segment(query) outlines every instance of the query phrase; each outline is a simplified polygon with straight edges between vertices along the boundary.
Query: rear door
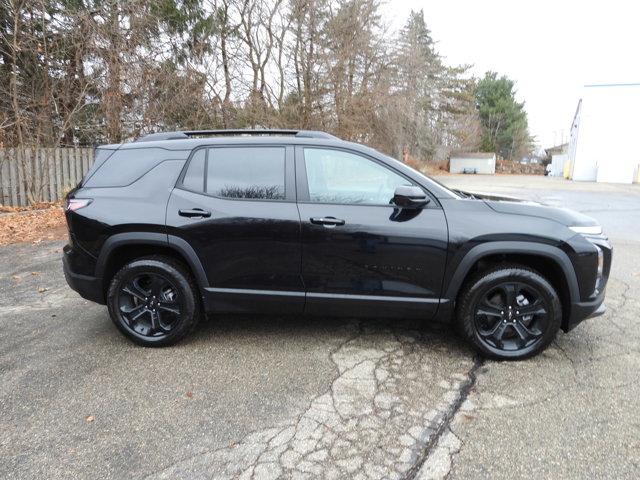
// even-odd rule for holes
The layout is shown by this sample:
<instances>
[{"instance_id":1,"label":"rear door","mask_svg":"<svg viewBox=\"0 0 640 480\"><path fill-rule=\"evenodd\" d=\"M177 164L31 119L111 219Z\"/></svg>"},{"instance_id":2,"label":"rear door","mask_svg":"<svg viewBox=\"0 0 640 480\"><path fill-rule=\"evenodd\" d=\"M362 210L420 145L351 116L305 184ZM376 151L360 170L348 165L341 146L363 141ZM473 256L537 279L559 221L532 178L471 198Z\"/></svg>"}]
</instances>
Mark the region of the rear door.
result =
<instances>
[{"instance_id":1,"label":"rear door","mask_svg":"<svg viewBox=\"0 0 640 480\"><path fill-rule=\"evenodd\" d=\"M293 146L264 145L200 147L194 151L170 198L167 213L168 233L186 240L194 249L203 265L209 282L205 297L209 310L222 311L297 313L303 311L304 293L301 277L300 221L295 199Z\"/></svg>"},{"instance_id":2,"label":"rear door","mask_svg":"<svg viewBox=\"0 0 640 480\"><path fill-rule=\"evenodd\" d=\"M306 312L323 314L413 317L430 319L438 308L446 257L447 227L444 212L433 197L427 207L417 210L400 210L390 203L397 186L413 184L411 180L374 158L352 151L337 148L296 147L298 199L302 228L302 274L307 292Z\"/></svg>"}]
</instances>

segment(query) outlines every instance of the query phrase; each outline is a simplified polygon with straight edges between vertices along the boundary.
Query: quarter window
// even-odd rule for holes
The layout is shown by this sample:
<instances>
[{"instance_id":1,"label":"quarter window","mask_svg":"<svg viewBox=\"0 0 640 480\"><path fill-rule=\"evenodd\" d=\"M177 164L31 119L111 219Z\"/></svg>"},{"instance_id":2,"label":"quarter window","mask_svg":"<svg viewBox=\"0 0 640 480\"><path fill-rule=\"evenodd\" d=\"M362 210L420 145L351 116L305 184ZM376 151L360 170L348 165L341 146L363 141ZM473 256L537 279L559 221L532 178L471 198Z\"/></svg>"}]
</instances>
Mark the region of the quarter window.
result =
<instances>
[{"instance_id":1,"label":"quarter window","mask_svg":"<svg viewBox=\"0 0 640 480\"><path fill-rule=\"evenodd\" d=\"M310 201L320 203L363 204L388 205L391 201L398 186L412 184L407 179L381 165L364 157L339 150L311 148L306 148L304 154Z\"/></svg>"}]
</instances>

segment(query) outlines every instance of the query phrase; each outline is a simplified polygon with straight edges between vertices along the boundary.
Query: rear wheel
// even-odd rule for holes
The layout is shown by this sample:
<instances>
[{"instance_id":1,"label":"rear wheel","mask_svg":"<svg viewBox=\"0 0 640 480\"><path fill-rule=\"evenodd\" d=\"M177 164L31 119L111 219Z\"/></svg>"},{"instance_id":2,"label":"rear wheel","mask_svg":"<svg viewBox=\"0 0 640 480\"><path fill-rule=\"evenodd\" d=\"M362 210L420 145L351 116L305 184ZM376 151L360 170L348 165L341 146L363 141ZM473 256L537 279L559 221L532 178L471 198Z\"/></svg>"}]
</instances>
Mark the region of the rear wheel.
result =
<instances>
[{"instance_id":1,"label":"rear wheel","mask_svg":"<svg viewBox=\"0 0 640 480\"><path fill-rule=\"evenodd\" d=\"M169 257L153 256L135 260L124 266L112 279L107 296L107 304L111 318L121 332L136 343L145 346L165 346L174 344L183 338L195 327L200 317L200 306L197 293L198 289L186 268L180 263Z\"/></svg>"},{"instance_id":2,"label":"rear wheel","mask_svg":"<svg viewBox=\"0 0 640 480\"><path fill-rule=\"evenodd\" d=\"M457 329L479 352L488 357L498 359L522 359L535 355L545 349L555 337L560 326L562 316L560 300L553 286L537 272L519 265L508 265L499 267L477 274L465 284L457 308L456 315Z\"/></svg>"}]
</instances>

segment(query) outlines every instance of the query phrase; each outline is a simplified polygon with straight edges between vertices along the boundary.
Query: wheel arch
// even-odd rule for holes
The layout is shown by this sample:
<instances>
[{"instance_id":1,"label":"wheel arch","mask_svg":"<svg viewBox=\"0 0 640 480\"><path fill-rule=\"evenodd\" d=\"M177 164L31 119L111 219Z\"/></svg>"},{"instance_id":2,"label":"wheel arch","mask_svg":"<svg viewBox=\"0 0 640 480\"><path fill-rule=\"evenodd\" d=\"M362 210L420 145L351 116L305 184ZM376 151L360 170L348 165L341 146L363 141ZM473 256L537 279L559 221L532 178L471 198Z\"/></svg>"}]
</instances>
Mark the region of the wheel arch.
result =
<instances>
[{"instance_id":1,"label":"wheel arch","mask_svg":"<svg viewBox=\"0 0 640 480\"><path fill-rule=\"evenodd\" d=\"M191 272L198 286L202 292L209 284L203 265L193 248L184 239L167 234L150 232L128 232L111 236L105 242L98 257L96 265L96 277L101 279L103 292L105 292L113 275L126 263L140 257L160 254L169 256L182 262Z\"/></svg>"},{"instance_id":2,"label":"wheel arch","mask_svg":"<svg viewBox=\"0 0 640 480\"><path fill-rule=\"evenodd\" d=\"M579 301L579 288L574 268L567 254L556 246L526 242L504 241L506 242L491 242L475 246L466 254L456 268L446 289L446 298L453 302L457 300L459 292L467 279L486 264L493 265L501 263L517 263L534 269L547 278L556 289L560 297L563 311L562 327L565 328L571 313L571 304Z\"/></svg>"}]
</instances>

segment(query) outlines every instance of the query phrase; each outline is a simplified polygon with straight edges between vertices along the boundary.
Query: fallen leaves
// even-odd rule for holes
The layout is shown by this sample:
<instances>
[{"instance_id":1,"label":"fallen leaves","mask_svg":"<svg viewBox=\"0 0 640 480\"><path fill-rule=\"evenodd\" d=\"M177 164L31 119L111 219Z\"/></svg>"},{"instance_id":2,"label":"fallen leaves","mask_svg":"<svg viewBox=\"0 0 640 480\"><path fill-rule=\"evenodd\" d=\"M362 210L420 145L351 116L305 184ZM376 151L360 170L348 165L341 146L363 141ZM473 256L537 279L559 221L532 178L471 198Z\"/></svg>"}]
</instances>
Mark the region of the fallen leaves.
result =
<instances>
[{"instance_id":1,"label":"fallen leaves","mask_svg":"<svg viewBox=\"0 0 640 480\"><path fill-rule=\"evenodd\" d=\"M85 417L85 421L88 423L94 422L95 418L93 415L89 415Z\"/></svg>"},{"instance_id":2,"label":"fallen leaves","mask_svg":"<svg viewBox=\"0 0 640 480\"><path fill-rule=\"evenodd\" d=\"M65 238L66 232L66 224L63 210L60 204L44 204L46 208L25 210L21 210L10 213L0 214L0 245L4 245L22 242L31 242L36 244L45 241L57 240ZM16 207L2 207L2 212Z\"/></svg>"},{"instance_id":3,"label":"fallen leaves","mask_svg":"<svg viewBox=\"0 0 640 480\"><path fill-rule=\"evenodd\" d=\"M0 213L11 213L22 212L26 211L47 209L60 204L59 202L38 202L30 206L26 207L6 206L0 205Z\"/></svg>"},{"instance_id":4,"label":"fallen leaves","mask_svg":"<svg viewBox=\"0 0 640 480\"><path fill-rule=\"evenodd\" d=\"M38 293L43 293L47 291L48 289L44 287L39 287L38 289Z\"/></svg>"}]
</instances>

